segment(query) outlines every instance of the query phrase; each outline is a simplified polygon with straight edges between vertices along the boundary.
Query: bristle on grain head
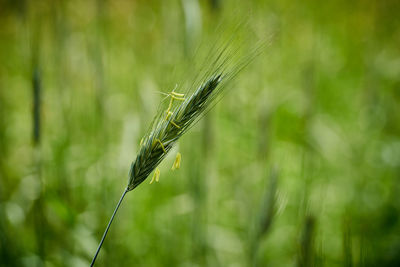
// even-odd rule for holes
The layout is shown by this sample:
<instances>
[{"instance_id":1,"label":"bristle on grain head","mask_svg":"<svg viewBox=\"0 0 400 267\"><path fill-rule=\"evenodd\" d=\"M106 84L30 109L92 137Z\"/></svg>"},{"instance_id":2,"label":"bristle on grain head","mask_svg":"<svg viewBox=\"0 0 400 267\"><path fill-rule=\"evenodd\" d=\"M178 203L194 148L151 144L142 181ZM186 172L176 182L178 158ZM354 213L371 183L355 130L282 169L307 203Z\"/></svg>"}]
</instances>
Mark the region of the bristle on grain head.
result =
<instances>
[{"instance_id":1,"label":"bristle on grain head","mask_svg":"<svg viewBox=\"0 0 400 267\"><path fill-rule=\"evenodd\" d=\"M144 181L155 169L169 152L180 137L198 122L201 117L212 108L222 95L230 81L259 54L261 46L253 51L246 50L244 54L240 55L238 47L234 46L230 41L222 46L217 52L206 56L205 66L188 85L182 85L187 88L182 91L178 84L170 93L163 93L165 97L162 102L159 110L148 131L142 139L136 159L132 164L131 171L129 177L128 191L132 190Z\"/></svg>"},{"instance_id":2,"label":"bristle on grain head","mask_svg":"<svg viewBox=\"0 0 400 267\"><path fill-rule=\"evenodd\" d=\"M187 60L188 66L193 70L194 78L189 74L184 76L184 80L180 88L177 84L174 89L168 93L161 93L166 96L161 102L158 112L153 120L149 129L140 141L139 150L136 159L131 165L128 185L125 189L112 215L90 265L93 266L101 248L113 220L127 192L132 190L143 182L154 171L150 184L159 182L161 172L158 166L181 136L198 122L204 114L212 108L220 98L229 81L230 81L258 54L257 49L249 53L247 48L244 58L238 51L237 46L232 45L234 40L240 39L236 33L231 35L230 41L224 42L224 46L220 46L215 42L206 42L213 45L213 49L209 50L216 52L207 54L205 60L205 64L200 64L200 69L196 70L196 64L197 60ZM171 169L176 170L180 168L181 160L181 154L177 153L175 161ZM180 89L187 88L184 92Z\"/></svg>"}]
</instances>

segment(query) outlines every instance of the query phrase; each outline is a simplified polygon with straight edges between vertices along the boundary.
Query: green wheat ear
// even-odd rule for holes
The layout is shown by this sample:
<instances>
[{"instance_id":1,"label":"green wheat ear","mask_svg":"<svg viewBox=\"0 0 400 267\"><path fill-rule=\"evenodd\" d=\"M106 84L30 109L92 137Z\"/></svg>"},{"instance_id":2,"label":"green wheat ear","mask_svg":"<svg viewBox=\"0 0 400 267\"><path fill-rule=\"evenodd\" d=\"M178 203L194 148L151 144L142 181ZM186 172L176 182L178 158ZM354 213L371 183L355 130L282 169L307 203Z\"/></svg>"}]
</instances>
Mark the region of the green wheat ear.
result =
<instances>
[{"instance_id":1,"label":"green wheat ear","mask_svg":"<svg viewBox=\"0 0 400 267\"><path fill-rule=\"evenodd\" d=\"M210 69L204 76L198 86L194 90L188 89L186 94L179 93L174 90L166 95L170 100L168 108L159 110L153 121L152 126L142 139L136 159L131 165L128 184L121 197L107 226L91 264L93 266L116 213L127 192L131 191L143 182L156 169L153 179L158 180L160 174L158 166L181 136L189 130L213 105L224 90L227 84L258 54L260 50L255 50L239 60L233 58L237 57L236 51L232 53L227 50L229 43L217 55L215 60L211 62ZM175 166L180 166L178 162ZM231 61L235 61L233 65Z\"/></svg>"},{"instance_id":2,"label":"green wheat ear","mask_svg":"<svg viewBox=\"0 0 400 267\"><path fill-rule=\"evenodd\" d=\"M157 115L152 128L142 139L139 151L135 161L131 165L128 184L121 197L107 226L91 264L93 266L103 243L113 220L118 209L127 192L131 191L144 181L149 175L160 163L165 157L177 141L197 120L204 112L213 100L218 92L217 88L223 78L222 74L214 75L201 85L187 98L183 98L184 95L173 91L167 95L171 98L169 107L165 112L161 112ZM173 106L173 99L182 101L179 105ZM157 169L156 176L158 181L159 170Z\"/></svg>"},{"instance_id":3,"label":"green wheat ear","mask_svg":"<svg viewBox=\"0 0 400 267\"><path fill-rule=\"evenodd\" d=\"M158 165L168 153L176 142L189 128L204 111L212 99L210 97L222 80L222 73L212 77L198 88L189 98L183 100L180 105L175 108L173 112L170 111L171 107L166 111L166 117L160 117L154 127L142 140L139 152L135 160L132 164L129 176L128 191L132 190L144 181L149 175ZM175 97L173 93L169 93L172 101Z\"/></svg>"}]
</instances>

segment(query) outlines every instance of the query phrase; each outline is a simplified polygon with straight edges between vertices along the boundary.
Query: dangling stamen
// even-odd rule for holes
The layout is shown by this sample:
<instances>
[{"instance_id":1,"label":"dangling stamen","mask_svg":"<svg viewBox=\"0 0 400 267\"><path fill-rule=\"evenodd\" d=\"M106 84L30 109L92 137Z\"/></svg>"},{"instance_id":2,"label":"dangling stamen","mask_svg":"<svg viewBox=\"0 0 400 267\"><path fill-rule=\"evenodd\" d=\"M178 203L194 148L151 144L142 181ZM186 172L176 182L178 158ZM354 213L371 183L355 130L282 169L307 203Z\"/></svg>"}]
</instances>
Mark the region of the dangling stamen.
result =
<instances>
[{"instance_id":1,"label":"dangling stamen","mask_svg":"<svg viewBox=\"0 0 400 267\"><path fill-rule=\"evenodd\" d=\"M172 166L171 170L179 169L180 167L181 157L181 153L178 152L176 156L175 160Z\"/></svg>"}]
</instances>

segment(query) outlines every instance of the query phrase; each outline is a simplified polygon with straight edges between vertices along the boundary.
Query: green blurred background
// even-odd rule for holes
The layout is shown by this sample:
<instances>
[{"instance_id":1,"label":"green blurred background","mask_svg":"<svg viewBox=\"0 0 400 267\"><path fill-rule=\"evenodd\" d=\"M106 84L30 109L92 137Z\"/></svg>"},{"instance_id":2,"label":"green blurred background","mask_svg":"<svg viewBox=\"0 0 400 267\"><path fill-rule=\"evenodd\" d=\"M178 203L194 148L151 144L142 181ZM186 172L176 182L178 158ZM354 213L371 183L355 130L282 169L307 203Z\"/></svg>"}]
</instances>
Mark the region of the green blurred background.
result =
<instances>
[{"instance_id":1,"label":"green blurred background","mask_svg":"<svg viewBox=\"0 0 400 267\"><path fill-rule=\"evenodd\" d=\"M139 142L149 125L162 95L156 92L169 90L182 76L172 74L191 70L189 59L199 42L214 43L207 33L234 27L242 20L254 35L271 43L232 83L225 98L181 140L176 150L182 153L181 170L173 172L169 170L174 158L174 151L161 165L161 182L149 185L148 180L126 196L97 261L100 266L400 266L400 28L400 1L283 1L193 0L157 1L153 0L27 1L0 0L0 266L88 266L115 205L126 184L130 164L135 158Z\"/></svg>"}]
</instances>

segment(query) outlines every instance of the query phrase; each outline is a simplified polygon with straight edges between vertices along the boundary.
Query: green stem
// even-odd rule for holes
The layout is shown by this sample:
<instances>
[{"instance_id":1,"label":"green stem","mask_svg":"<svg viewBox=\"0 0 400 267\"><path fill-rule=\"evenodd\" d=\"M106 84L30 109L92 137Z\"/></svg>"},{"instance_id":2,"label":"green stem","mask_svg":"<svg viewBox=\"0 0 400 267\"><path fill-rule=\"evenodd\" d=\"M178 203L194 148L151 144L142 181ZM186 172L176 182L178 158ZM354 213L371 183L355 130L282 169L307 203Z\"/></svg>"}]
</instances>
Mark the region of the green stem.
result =
<instances>
[{"instance_id":1,"label":"green stem","mask_svg":"<svg viewBox=\"0 0 400 267\"><path fill-rule=\"evenodd\" d=\"M121 203L125 196L128 191L128 188L126 188L123 193L112 215L104 233L101 240L96 252L93 258L90 267L94 266L94 264L102 246L106 236L112 223L115 216L118 210Z\"/></svg>"}]
</instances>

